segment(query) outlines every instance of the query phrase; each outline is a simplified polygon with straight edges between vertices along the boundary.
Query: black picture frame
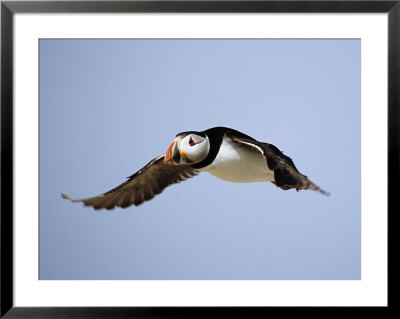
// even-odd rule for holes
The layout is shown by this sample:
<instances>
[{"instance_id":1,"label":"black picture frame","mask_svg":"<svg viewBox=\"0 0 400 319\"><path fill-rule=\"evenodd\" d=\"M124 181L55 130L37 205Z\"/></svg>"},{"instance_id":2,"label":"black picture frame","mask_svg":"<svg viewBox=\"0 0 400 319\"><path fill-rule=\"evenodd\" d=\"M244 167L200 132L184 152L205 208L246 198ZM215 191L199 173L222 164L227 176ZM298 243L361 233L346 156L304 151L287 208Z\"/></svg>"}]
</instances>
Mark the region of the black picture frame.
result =
<instances>
[{"instance_id":1,"label":"black picture frame","mask_svg":"<svg viewBox=\"0 0 400 319\"><path fill-rule=\"evenodd\" d=\"M122 318L163 318L219 316L239 315L249 317L292 311L299 315L305 315L311 311L321 313L328 311L334 314L338 312L351 310L360 312L382 314L392 311L394 301L390 289L393 285L388 281L389 292L388 307L285 307L239 307L235 308L223 307L72 307L15 307L13 301L13 97L13 21L15 13L80 13L163 12L185 13L194 12L244 12L251 13L260 12L281 13L285 12L324 13L354 13L379 12L388 14L388 150L388 225L393 225L393 215L398 212L399 157L400 131L398 125L400 109L400 1L358 0L354 1L338 0L328 1L318 0L298 1L259 1L1 1L1 283L1 317L10 318ZM389 249L388 253L389 263L389 278L392 278L393 261L390 257L390 252L393 248L393 233L389 228Z\"/></svg>"}]
</instances>

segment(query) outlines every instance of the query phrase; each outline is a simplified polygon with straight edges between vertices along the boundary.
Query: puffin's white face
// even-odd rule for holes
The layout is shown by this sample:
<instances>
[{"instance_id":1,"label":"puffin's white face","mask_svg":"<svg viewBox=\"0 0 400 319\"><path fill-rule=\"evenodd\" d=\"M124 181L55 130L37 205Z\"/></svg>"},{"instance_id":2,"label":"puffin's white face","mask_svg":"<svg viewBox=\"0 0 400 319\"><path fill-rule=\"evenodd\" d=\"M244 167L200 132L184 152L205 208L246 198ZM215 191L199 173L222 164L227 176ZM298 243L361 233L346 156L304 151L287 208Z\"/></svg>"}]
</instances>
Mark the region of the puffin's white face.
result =
<instances>
[{"instance_id":1,"label":"puffin's white face","mask_svg":"<svg viewBox=\"0 0 400 319\"><path fill-rule=\"evenodd\" d=\"M208 138L204 133L187 132L178 134L173 142L168 149L164 159L164 163L170 164L174 164L179 165L179 164L188 165L194 164L200 162L205 159L208 154L210 147Z\"/></svg>"}]
</instances>

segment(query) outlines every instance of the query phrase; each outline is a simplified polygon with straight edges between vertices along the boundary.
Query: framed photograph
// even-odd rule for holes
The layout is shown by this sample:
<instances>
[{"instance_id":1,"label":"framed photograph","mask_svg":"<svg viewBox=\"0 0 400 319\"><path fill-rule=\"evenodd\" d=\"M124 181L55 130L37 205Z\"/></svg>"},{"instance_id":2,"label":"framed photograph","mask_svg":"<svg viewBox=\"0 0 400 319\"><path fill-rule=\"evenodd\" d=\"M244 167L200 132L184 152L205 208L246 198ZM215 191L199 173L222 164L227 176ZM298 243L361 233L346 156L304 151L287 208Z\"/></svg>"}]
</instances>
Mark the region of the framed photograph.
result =
<instances>
[{"instance_id":1,"label":"framed photograph","mask_svg":"<svg viewBox=\"0 0 400 319\"><path fill-rule=\"evenodd\" d=\"M399 28L400 4L396 1L49 1L1 1L1 150L1 317L33 317L178 317L237 314L265 314L282 311L318 311L378 307L381 312L390 308L389 279L389 215L398 202L395 192L398 179Z\"/></svg>"}]
</instances>

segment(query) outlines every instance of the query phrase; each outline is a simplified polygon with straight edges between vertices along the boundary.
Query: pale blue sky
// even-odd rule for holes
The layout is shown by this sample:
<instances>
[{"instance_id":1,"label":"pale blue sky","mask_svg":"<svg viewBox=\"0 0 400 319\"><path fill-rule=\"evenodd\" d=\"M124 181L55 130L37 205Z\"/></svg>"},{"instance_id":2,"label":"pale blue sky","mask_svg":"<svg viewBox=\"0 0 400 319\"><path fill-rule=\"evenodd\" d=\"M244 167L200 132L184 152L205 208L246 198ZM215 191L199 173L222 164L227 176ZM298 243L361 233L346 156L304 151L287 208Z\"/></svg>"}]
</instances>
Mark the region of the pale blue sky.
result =
<instances>
[{"instance_id":1,"label":"pale blue sky","mask_svg":"<svg viewBox=\"0 0 400 319\"><path fill-rule=\"evenodd\" d=\"M360 154L361 149L360 88L360 40L169 40L50 40L40 40L40 279L247 279L262 280L361 279ZM284 191L269 183L236 184L225 182L205 173L167 189L152 200L138 207L99 211L61 199L60 193L64 192L77 199L100 194L118 185L153 158L164 153L178 132L190 130L202 130L221 125L234 128L264 142L272 143L293 159L299 170L317 184L331 193L330 198L311 191Z\"/></svg>"}]
</instances>

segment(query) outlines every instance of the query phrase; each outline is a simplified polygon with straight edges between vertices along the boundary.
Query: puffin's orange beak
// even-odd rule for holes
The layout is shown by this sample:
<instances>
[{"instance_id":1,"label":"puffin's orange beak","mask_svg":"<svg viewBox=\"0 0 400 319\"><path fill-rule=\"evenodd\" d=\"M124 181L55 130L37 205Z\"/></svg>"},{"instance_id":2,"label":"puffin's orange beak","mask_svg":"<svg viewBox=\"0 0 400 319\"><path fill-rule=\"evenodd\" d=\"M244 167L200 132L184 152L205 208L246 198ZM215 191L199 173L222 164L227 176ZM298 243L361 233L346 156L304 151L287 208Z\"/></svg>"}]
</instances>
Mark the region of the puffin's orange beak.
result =
<instances>
[{"instance_id":1,"label":"puffin's orange beak","mask_svg":"<svg viewBox=\"0 0 400 319\"><path fill-rule=\"evenodd\" d=\"M177 150L176 149L176 144L177 140L175 139L169 147L164 157L164 163L167 164L177 165L180 163L176 163L173 159L177 152L179 154Z\"/></svg>"}]
</instances>

